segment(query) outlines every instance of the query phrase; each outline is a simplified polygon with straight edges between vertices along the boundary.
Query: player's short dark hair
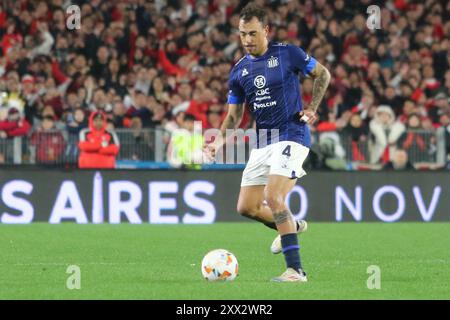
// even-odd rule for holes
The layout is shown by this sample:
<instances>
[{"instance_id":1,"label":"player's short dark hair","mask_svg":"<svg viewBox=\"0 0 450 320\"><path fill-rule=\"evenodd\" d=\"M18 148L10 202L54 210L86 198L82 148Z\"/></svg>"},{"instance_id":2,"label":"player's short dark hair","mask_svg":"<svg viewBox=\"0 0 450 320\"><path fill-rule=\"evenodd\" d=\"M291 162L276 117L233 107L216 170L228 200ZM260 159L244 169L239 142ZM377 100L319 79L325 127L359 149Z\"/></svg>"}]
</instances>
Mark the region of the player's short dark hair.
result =
<instances>
[{"instance_id":1,"label":"player's short dark hair","mask_svg":"<svg viewBox=\"0 0 450 320\"><path fill-rule=\"evenodd\" d=\"M260 21L263 26L265 26L268 24L268 20L267 13L265 9L252 2L250 2L243 8L240 14L240 19L242 19L246 22L250 21L253 17L255 17Z\"/></svg>"}]
</instances>

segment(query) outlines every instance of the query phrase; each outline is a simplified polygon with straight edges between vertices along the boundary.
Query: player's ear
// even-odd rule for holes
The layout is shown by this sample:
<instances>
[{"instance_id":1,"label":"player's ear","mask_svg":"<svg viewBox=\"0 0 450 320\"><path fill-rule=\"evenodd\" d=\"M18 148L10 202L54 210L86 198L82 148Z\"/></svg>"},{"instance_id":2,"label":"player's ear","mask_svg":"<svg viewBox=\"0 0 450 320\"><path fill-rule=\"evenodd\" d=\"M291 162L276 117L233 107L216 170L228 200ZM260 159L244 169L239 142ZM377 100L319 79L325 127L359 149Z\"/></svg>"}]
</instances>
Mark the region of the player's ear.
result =
<instances>
[{"instance_id":1,"label":"player's ear","mask_svg":"<svg viewBox=\"0 0 450 320\"><path fill-rule=\"evenodd\" d=\"M266 38L269 34L269 25L268 24L264 26L264 30Z\"/></svg>"}]
</instances>

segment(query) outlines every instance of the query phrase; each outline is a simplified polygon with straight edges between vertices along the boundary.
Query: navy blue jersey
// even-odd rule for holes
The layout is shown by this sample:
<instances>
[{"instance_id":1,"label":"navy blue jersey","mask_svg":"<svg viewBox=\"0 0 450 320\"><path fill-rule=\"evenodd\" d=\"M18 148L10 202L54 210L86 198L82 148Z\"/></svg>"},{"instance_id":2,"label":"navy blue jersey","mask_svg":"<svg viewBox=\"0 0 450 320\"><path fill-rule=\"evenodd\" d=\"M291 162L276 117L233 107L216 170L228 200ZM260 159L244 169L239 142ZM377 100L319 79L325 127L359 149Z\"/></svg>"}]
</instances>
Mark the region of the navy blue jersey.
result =
<instances>
[{"instance_id":1,"label":"navy blue jersey","mask_svg":"<svg viewBox=\"0 0 450 320\"><path fill-rule=\"evenodd\" d=\"M268 132L272 129L278 129L279 136L275 139L268 138L268 145L273 141L293 141L310 148L310 134L308 126L305 122L299 121L298 114L302 109L299 79L299 72L306 76L316 65L316 60L308 55L300 48L296 46L277 43L269 43L269 47L265 54L259 57L253 57L248 54L236 63L230 73L228 104L238 104L246 102L256 121L257 134L261 131ZM258 140L258 147L262 146Z\"/></svg>"}]
</instances>

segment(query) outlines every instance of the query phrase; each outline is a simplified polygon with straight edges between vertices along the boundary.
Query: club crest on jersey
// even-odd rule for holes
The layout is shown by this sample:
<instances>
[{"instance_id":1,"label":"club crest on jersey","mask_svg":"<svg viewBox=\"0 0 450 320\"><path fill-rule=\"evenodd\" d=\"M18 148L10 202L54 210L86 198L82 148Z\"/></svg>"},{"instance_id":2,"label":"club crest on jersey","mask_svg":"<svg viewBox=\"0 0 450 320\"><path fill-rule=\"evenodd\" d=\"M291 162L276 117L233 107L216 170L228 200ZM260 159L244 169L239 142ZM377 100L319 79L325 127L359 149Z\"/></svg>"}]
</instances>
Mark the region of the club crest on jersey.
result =
<instances>
[{"instance_id":1,"label":"club crest on jersey","mask_svg":"<svg viewBox=\"0 0 450 320\"><path fill-rule=\"evenodd\" d=\"M278 59L279 58L271 56L273 57L271 57L267 60L267 64L268 68L274 68L278 66L279 64Z\"/></svg>"},{"instance_id":2,"label":"club crest on jersey","mask_svg":"<svg viewBox=\"0 0 450 320\"><path fill-rule=\"evenodd\" d=\"M241 74L242 77L248 75L249 73L245 67L242 72L242 76Z\"/></svg>"}]
</instances>

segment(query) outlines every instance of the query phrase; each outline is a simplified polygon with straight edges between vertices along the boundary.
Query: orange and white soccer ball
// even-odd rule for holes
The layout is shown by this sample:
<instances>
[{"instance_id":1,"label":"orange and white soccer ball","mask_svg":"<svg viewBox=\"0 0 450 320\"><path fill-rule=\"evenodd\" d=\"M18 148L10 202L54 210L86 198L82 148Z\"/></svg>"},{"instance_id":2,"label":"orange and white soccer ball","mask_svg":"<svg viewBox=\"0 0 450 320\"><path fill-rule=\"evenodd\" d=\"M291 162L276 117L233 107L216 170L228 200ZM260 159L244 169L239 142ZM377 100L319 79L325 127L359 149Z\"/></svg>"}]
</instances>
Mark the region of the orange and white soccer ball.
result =
<instances>
[{"instance_id":1,"label":"orange and white soccer ball","mask_svg":"<svg viewBox=\"0 0 450 320\"><path fill-rule=\"evenodd\" d=\"M230 252L224 249L217 249L209 252L205 255L202 261L202 273L204 278L209 281L233 281L238 274L238 262L236 257Z\"/></svg>"}]
</instances>

